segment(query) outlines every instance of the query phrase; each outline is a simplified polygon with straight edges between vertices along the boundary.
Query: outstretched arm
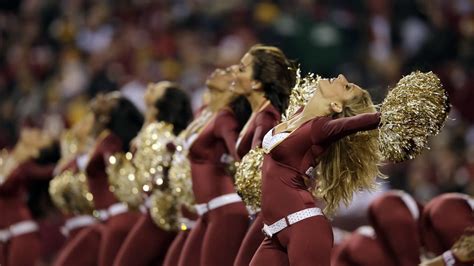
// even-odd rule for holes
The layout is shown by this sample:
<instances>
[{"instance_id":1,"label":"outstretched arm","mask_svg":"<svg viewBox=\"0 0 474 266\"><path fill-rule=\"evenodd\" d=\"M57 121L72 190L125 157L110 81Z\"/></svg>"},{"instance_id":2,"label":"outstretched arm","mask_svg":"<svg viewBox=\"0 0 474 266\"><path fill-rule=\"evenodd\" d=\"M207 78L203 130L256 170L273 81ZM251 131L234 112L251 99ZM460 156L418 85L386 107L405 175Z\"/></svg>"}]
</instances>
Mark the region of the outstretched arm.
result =
<instances>
[{"instance_id":1,"label":"outstretched arm","mask_svg":"<svg viewBox=\"0 0 474 266\"><path fill-rule=\"evenodd\" d=\"M55 166L55 164L46 164L44 165L36 163L32 161L24 165L24 176L30 180L44 180L51 179L52 177Z\"/></svg>"},{"instance_id":2,"label":"outstretched arm","mask_svg":"<svg viewBox=\"0 0 474 266\"><path fill-rule=\"evenodd\" d=\"M22 183L31 180L47 180L52 178L52 174L55 167L55 164L48 164L44 165L38 164L32 160L30 160L21 164L14 169L6 178L4 182L0 186L0 193L8 193L13 190Z\"/></svg>"},{"instance_id":3,"label":"outstretched arm","mask_svg":"<svg viewBox=\"0 0 474 266\"><path fill-rule=\"evenodd\" d=\"M342 118L333 119L329 118L324 118L316 120L316 124L313 129L313 140L317 142L331 142L336 141L346 136L353 134L357 132L362 131L372 130L377 128L380 122L380 112L372 113L360 114L355 116Z\"/></svg>"}]
</instances>

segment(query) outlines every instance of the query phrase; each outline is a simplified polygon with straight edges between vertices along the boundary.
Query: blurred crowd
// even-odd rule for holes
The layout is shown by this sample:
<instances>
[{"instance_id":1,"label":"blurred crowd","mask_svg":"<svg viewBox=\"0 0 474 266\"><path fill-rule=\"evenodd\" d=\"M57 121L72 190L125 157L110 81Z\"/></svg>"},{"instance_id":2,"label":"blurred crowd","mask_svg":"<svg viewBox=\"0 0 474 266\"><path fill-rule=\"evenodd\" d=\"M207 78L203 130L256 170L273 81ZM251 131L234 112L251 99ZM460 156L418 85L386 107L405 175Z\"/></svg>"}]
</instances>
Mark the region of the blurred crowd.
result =
<instances>
[{"instance_id":1,"label":"blurred crowd","mask_svg":"<svg viewBox=\"0 0 474 266\"><path fill-rule=\"evenodd\" d=\"M252 44L259 43L275 45L300 64L304 74L309 71L328 77L342 73L369 90L377 103L381 102L389 87L394 86L400 77L416 69L433 71L439 75L450 95L453 106L449 121L442 134L433 139L430 151L407 163L385 166L384 171L390 178L386 182L393 188L404 188L420 200L425 201L442 192L456 191L474 194L474 60L474 4L472 0L369 0L346 1L340 0L262 0L258 1L242 0L116 0L102 1L80 0L30 0L16 1L0 0L0 148L11 147L15 142L20 128L25 125L42 126L55 134L75 123L85 113L89 99L100 92L120 90L143 110L142 95L148 83L163 80L177 81L193 96L194 108L199 106L205 78L215 67L233 65Z\"/></svg>"}]
</instances>

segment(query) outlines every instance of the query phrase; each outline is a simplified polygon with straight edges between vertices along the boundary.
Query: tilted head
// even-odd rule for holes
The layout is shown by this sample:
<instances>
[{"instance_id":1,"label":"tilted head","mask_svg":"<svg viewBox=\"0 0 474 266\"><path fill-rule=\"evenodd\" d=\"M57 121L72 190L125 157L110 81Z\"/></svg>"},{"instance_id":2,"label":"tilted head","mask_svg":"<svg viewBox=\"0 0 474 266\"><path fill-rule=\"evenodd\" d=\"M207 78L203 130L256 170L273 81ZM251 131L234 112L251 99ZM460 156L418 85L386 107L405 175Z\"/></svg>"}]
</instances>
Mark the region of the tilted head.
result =
<instances>
[{"instance_id":1,"label":"tilted head","mask_svg":"<svg viewBox=\"0 0 474 266\"><path fill-rule=\"evenodd\" d=\"M284 54L279 48L271 46L255 45L243 56L238 66L233 67L234 81L232 84L232 88L236 93L247 96L256 93L263 92L265 96L282 114L288 106L288 100L292 89L295 85L296 81L296 69L293 64Z\"/></svg>"}]
</instances>

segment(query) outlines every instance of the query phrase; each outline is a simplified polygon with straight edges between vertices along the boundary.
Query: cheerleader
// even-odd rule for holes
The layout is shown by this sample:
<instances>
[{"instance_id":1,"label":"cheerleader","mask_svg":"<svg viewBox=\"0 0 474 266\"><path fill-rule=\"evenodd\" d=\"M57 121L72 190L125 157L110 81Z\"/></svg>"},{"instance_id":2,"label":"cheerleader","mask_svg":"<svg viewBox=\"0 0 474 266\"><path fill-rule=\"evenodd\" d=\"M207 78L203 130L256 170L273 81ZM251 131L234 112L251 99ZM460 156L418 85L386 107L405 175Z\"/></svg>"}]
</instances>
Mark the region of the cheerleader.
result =
<instances>
[{"instance_id":1,"label":"cheerleader","mask_svg":"<svg viewBox=\"0 0 474 266\"><path fill-rule=\"evenodd\" d=\"M263 231L266 236L252 260L250 265L330 265L330 256L333 240L331 225L320 209L316 207L314 199L305 182L311 175L316 163L320 163L321 177L318 181L318 190L326 199L326 210L332 213L340 201L348 197L363 184L372 184L374 177L379 174L377 153L376 134L369 133L362 135L364 142L353 138L350 142L344 137L360 131L375 129L379 123L381 117L375 110L368 92L349 82L342 74L336 78L319 80L319 85L306 106L286 122L277 126L265 135L262 146L266 153L262 168L262 215L264 223ZM343 151L343 146L350 146L351 152ZM343 169L352 169L351 173ZM356 154L357 158L349 155Z\"/></svg>"},{"instance_id":2,"label":"cheerleader","mask_svg":"<svg viewBox=\"0 0 474 266\"><path fill-rule=\"evenodd\" d=\"M66 253L63 259L56 264L61 265L81 265L81 258L88 256L82 253L90 244L91 235L96 235L100 232L100 245L98 249L97 265L112 265L120 247L139 216L139 212L129 210L127 205L119 202L110 190L106 168L110 156L118 152L125 152L129 150L129 143L136 135L143 123L143 117L132 103L115 92L104 95L100 95L92 102L91 107L96 122L94 130L95 134L95 144L85 159L77 166L87 175L87 182L94 208L93 214L101 223L81 232L72 240L71 247Z\"/></svg>"},{"instance_id":3,"label":"cheerleader","mask_svg":"<svg viewBox=\"0 0 474 266\"><path fill-rule=\"evenodd\" d=\"M194 140L193 136L199 132L211 120L213 111L209 108L210 91L206 90L202 96L203 104L198 110L195 118L179 136L176 140L176 150L173 156L168 174L169 182L169 186L175 199L175 205L177 224L179 232L171 244L166 254L163 265L168 266L177 265L179 261L185 243L196 223L199 217L195 211L194 206L195 201L192 189L190 163L188 158L189 148L192 144ZM200 257L200 250L196 249L194 254ZM212 75L213 79L219 80L219 75ZM212 82L212 79L208 79L207 83Z\"/></svg>"},{"instance_id":4,"label":"cheerleader","mask_svg":"<svg viewBox=\"0 0 474 266\"><path fill-rule=\"evenodd\" d=\"M33 220L32 215L26 201L28 190L28 185L35 180L46 180L51 178L55 163L59 159L43 158L53 146L53 141L51 137L40 130L25 128L21 132L20 139L11 153L3 151L0 161L0 265L14 266L19 265L35 265L40 257L40 252L41 244L38 231L39 229L38 224Z\"/></svg>"},{"instance_id":5,"label":"cheerleader","mask_svg":"<svg viewBox=\"0 0 474 266\"><path fill-rule=\"evenodd\" d=\"M89 113L69 130L62 134L60 143L61 147L61 159L56 166L54 172L55 177L51 181L49 185L49 191L51 199L56 206L65 216L65 222L61 229L61 233L66 237L66 241L59 252L55 261L55 265L60 265L66 255L71 248L72 240L82 231L99 221L92 215L93 205L90 199L91 195L87 187L85 174L80 171L78 166L91 148L93 140L91 136L94 123L94 117L92 113ZM94 235L90 233L88 243L83 252L89 255L79 258L83 264L95 264L98 256L99 236L99 231Z\"/></svg>"},{"instance_id":6,"label":"cheerleader","mask_svg":"<svg viewBox=\"0 0 474 266\"><path fill-rule=\"evenodd\" d=\"M147 107L145 124L134 141L134 155L132 160L134 164L133 171L138 175L150 174L151 182L145 185L149 193L148 187L152 186L164 193L170 194L163 186L168 182L166 177L174 148L174 139L181 131L185 129L192 117L192 112L189 97L175 83L164 81L149 86L145 94L145 103ZM117 256L114 265L149 265L163 261L166 251L176 235L176 228L168 228L162 225L158 220L163 219L168 219L168 217L152 217L152 200L162 200L153 196L146 199L146 207L143 213L128 235ZM161 144L156 149L150 148L157 143ZM161 161L153 158L146 157L162 157ZM161 169L158 174L156 169ZM142 170L146 173L138 173ZM153 173L150 173L151 168Z\"/></svg>"},{"instance_id":7,"label":"cheerleader","mask_svg":"<svg viewBox=\"0 0 474 266\"><path fill-rule=\"evenodd\" d=\"M401 161L409 159L420 153L427 143L427 137L437 134L445 122L449 108L448 100L438 78L432 73L414 72L400 80L396 87L389 93L381 107L382 113L376 112L369 93L346 79L343 75L330 79L313 78L310 74L300 86L313 91L304 97L303 106L285 122L276 126L265 135L262 145L265 154L262 167L262 195L261 202L264 225L262 230L266 237L255 254L250 265L329 265L333 238L331 226L322 211L316 205L313 195L320 199L324 199L325 213L331 215L340 203L349 204L355 191L374 188L376 176L382 176L378 168L382 153L390 161ZM430 105L420 106L419 102L430 102ZM418 121L409 124L402 121ZM372 130L379 127L379 132ZM418 140L415 144L414 137Z\"/></svg>"},{"instance_id":8,"label":"cheerleader","mask_svg":"<svg viewBox=\"0 0 474 266\"><path fill-rule=\"evenodd\" d=\"M238 158L235 146L238 137L238 133L246 122L250 113L250 108L245 98L236 94L229 89L232 78L231 70L216 69L207 80L207 85L210 91L210 102L207 108L211 117L201 129L186 139L193 140L189 148L189 158L191 165L192 188L196 203L195 208L200 216L185 243L178 265L229 265L233 263L248 226L247 211L241 199L235 191L232 177L225 169L230 160ZM242 104L247 104L243 109Z\"/></svg>"},{"instance_id":9,"label":"cheerleader","mask_svg":"<svg viewBox=\"0 0 474 266\"><path fill-rule=\"evenodd\" d=\"M264 134L276 125L281 120L281 114L285 112L291 91L295 84L296 78L296 71L292 64L286 57L281 50L275 47L256 45L249 50L243 57L239 65L233 68L234 80L231 89L237 93L245 96L251 105L252 109L252 115L240 133L236 145L237 153L240 159L247 154L250 150L261 146ZM255 252L262 241L264 237L261 231L263 224L260 212L256 212L254 220L242 243L234 265L248 265Z\"/></svg>"}]
</instances>

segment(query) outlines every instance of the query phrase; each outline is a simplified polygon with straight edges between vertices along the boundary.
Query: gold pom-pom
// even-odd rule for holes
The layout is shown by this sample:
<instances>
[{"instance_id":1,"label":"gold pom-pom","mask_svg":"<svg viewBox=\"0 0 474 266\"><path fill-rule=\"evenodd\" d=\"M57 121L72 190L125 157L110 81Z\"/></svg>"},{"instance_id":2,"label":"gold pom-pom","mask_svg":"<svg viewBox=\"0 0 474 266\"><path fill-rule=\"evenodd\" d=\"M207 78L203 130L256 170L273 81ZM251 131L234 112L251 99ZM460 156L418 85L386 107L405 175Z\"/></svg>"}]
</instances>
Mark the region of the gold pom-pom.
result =
<instances>
[{"instance_id":1,"label":"gold pom-pom","mask_svg":"<svg viewBox=\"0 0 474 266\"><path fill-rule=\"evenodd\" d=\"M65 171L60 174L56 176L50 181L48 190L53 203L63 214L68 214L72 213L71 207L68 203L66 192L68 184L70 180L69 176L73 175L71 171Z\"/></svg>"},{"instance_id":2,"label":"gold pom-pom","mask_svg":"<svg viewBox=\"0 0 474 266\"><path fill-rule=\"evenodd\" d=\"M282 116L282 122L286 121L294 115L300 108L306 104L313 95L318 86L321 77L312 73L308 73L304 78L301 78L301 72L299 68L297 71L296 84L291 93L289 100L289 106L285 112Z\"/></svg>"},{"instance_id":3,"label":"gold pom-pom","mask_svg":"<svg viewBox=\"0 0 474 266\"><path fill-rule=\"evenodd\" d=\"M143 202L144 198L141 187L139 186L139 182L137 182L137 173L136 169L132 163L132 158L130 153L125 154L121 153L117 153L109 157L109 161L106 170L108 177L111 193L112 191L119 201L126 203L131 208L138 208Z\"/></svg>"},{"instance_id":4,"label":"gold pom-pom","mask_svg":"<svg viewBox=\"0 0 474 266\"><path fill-rule=\"evenodd\" d=\"M413 158L422 152L428 145L428 138L439 133L447 118L450 107L447 94L437 76L431 72L424 73L418 71L402 78L397 84L395 88L390 91L381 106L381 122L379 128L379 135L380 149L384 158L389 161L400 162Z\"/></svg>"},{"instance_id":5,"label":"gold pom-pom","mask_svg":"<svg viewBox=\"0 0 474 266\"><path fill-rule=\"evenodd\" d=\"M154 188L160 188L165 182L165 170L170 166L172 155L167 146L168 144L173 142L175 138L172 132L173 126L170 124L162 122L155 122L142 129L134 141L136 151L134 155L129 152L125 154L119 153L110 157L107 168L107 172L110 185L110 189L120 201L125 203L132 208L137 208L143 203L146 193L150 191Z\"/></svg>"},{"instance_id":6,"label":"gold pom-pom","mask_svg":"<svg viewBox=\"0 0 474 266\"><path fill-rule=\"evenodd\" d=\"M49 193L53 202L58 209L65 214L91 214L94 208L93 203L93 196L89 191L85 174L81 172L77 173L73 173L72 171L66 170L50 181L49 189Z\"/></svg>"},{"instance_id":7,"label":"gold pom-pom","mask_svg":"<svg viewBox=\"0 0 474 266\"><path fill-rule=\"evenodd\" d=\"M471 261L471 263L474 259L474 226L471 226L466 228L462 236L455 243L451 249L455 254L459 260L463 262L467 262Z\"/></svg>"},{"instance_id":8,"label":"gold pom-pom","mask_svg":"<svg viewBox=\"0 0 474 266\"><path fill-rule=\"evenodd\" d=\"M249 151L242 159L237 169L235 177L236 177L236 186L239 193L246 204L250 208L256 211L260 208L261 204L261 181L262 177L261 168L263 161L264 153L262 148L256 148Z\"/></svg>"},{"instance_id":9,"label":"gold pom-pom","mask_svg":"<svg viewBox=\"0 0 474 266\"><path fill-rule=\"evenodd\" d=\"M72 175L69 184L69 194L71 198L71 207L74 214L90 214L93 212L94 208L93 196L89 189L86 173L82 172L77 172Z\"/></svg>"},{"instance_id":10,"label":"gold pom-pom","mask_svg":"<svg viewBox=\"0 0 474 266\"><path fill-rule=\"evenodd\" d=\"M177 217L176 218L177 209L176 200L172 194L167 191L155 190L151 196L151 201L150 214L155 224L164 230L168 231L172 230L176 230L178 228Z\"/></svg>"},{"instance_id":11,"label":"gold pom-pom","mask_svg":"<svg viewBox=\"0 0 474 266\"><path fill-rule=\"evenodd\" d=\"M173 153L167 147L169 143L173 143L176 138L173 133L173 125L165 122L153 122L140 132L136 139L136 151L133 157L133 163L137 169L136 181L143 191L147 192L151 190L152 187L156 187L160 188L165 182L165 170L170 166Z\"/></svg>"},{"instance_id":12,"label":"gold pom-pom","mask_svg":"<svg viewBox=\"0 0 474 266\"><path fill-rule=\"evenodd\" d=\"M61 153L62 158L70 158L75 155L77 154L80 145L79 140L71 130L68 130L63 133L61 137L60 143L60 147Z\"/></svg>"},{"instance_id":13,"label":"gold pom-pom","mask_svg":"<svg viewBox=\"0 0 474 266\"><path fill-rule=\"evenodd\" d=\"M177 200L178 204L182 204L189 207L191 209L195 202L194 195L192 188L191 170L191 166L188 157L188 150L184 148L184 138L179 137L177 141L176 151L173 155L171 166L168 173L169 185L171 192Z\"/></svg>"}]
</instances>

